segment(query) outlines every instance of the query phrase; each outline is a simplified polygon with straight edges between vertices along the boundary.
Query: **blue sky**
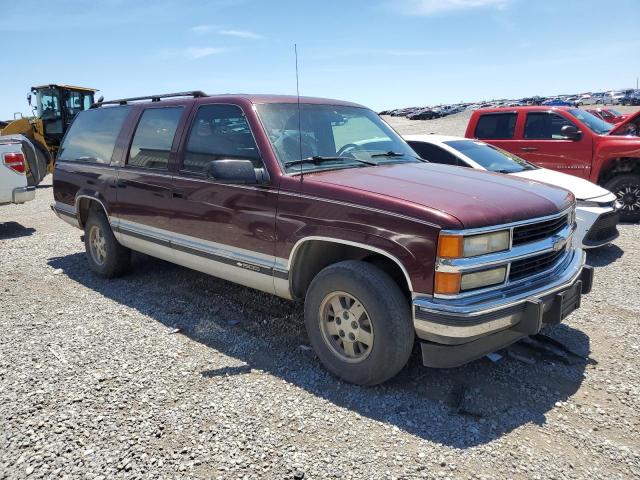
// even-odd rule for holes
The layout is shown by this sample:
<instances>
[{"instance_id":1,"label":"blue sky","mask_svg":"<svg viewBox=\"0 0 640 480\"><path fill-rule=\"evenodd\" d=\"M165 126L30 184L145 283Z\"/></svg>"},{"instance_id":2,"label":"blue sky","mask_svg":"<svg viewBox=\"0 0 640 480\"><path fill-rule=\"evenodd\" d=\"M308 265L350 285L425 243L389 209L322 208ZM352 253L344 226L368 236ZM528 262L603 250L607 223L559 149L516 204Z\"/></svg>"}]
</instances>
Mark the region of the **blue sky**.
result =
<instances>
[{"instance_id":1,"label":"blue sky","mask_svg":"<svg viewBox=\"0 0 640 480\"><path fill-rule=\"evenodd\" d=\"M258 93L295 93L293 43L298 43L301 94L353 100L377 109L437 103L560 93L574 93L635 86L636 77L640 75L640 2L636 0L599 1L593 0L355 0L290 1L286 0L157 0L152 2L119 0L96 1L58 0L54 2L0 0L0 36L3 40L4 60L12 65L10 73L4 67L0 76L0 119L10 119L15 111L27 112L26 95L31 85L43 83L67 83L96 87L106 99L200 88L209 93L247 92Z\"/></svg>"}]
</instances>

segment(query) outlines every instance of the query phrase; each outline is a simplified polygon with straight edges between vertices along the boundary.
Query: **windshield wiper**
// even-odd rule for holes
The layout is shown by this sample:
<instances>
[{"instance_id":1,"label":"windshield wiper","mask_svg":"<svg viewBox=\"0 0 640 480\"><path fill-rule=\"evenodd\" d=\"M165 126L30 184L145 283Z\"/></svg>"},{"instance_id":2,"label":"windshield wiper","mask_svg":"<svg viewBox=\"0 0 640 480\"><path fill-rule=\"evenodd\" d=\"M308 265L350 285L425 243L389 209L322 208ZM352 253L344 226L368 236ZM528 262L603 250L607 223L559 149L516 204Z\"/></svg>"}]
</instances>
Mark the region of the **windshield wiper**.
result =
<instances>
[{"instance_id":1,"label":"windshield wiper","mask_svg":"<svg viewBox=\"0 0 640 480\"><path fill-rule=\"evenodd\" d=\"M398 152L391 151L387 151L387 152L375 154L372 154L371 157L396 157L405 156L406 154Z\"/></svg>"},{"instance_id":2,"label":"windshield wiper","mask_svg":"<svg viewBox=\"0 0 640 480\"><path fill-rule=\"evenodd\" d=\"M371 162L351 157L335 156L320 156L316 155L311 157L300 159L288 161L284 163L285 167L307 163L311 163L317 165L327 162L331 162L341 160L346 160L353 161L373 166L378 165L374 162Z\"/></svg>"}]
</instances>

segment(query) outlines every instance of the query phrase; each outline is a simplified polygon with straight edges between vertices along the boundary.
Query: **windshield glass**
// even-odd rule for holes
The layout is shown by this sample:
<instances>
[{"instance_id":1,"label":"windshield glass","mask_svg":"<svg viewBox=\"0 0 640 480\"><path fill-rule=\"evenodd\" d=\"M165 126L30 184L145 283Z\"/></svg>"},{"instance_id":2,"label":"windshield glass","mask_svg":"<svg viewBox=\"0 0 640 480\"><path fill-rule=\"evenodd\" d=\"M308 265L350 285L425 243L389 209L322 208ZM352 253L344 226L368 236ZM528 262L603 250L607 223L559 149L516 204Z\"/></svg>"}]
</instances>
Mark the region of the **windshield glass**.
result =
<instances>
[{"instance_id":1,"label":"windshield glass","mask_svg":"<svg viewBox=\"0 0 640 480\"><path fill-rule=\"evenodd\" d=\"M456 140L454 141L446 141L444 143L465 155L489 171L503 173L515 173L538 168L525 160L504 150L492 146L482 142L471 140Z\"/></svg>"},{"instance_id":2,"label":"windshield glass","mask_svg":"<svg viewBox=\"0 0 640 480\"><path fill-rule=\"evenodd\" d=\"M270 103L257 105L257 109L267 134L280 162L288 173L313 170L362 167L373 164L420 162L411 148L371 110L359 107L315 104L300 104L301 116L298 115L298 105L294 103ZM300 162L301 158L310 160Z\"/></svg>"},{"instance_id":3,"label":"windshield glass","mask_svg":"<svg viewBox=\"0 0 640 480\"><path fill-rule=\"evenodd\" d=\"M36 94L37 106L37 113L39 117L46 120L61 117L60 101L56 89L39 89Z\"/></svg>"},{"instance_id":4,"label":"windshield glass","mask_svg":"<svg viewBox=\"0 0 640 480\"><path fill-rule=\"evenodd\" d=\"M613 126L607 122L601 119L586 111L579 109L570 109L569 112L596 134L602 135L606 134L611 130Z\"/></svg>"}]
</instances>

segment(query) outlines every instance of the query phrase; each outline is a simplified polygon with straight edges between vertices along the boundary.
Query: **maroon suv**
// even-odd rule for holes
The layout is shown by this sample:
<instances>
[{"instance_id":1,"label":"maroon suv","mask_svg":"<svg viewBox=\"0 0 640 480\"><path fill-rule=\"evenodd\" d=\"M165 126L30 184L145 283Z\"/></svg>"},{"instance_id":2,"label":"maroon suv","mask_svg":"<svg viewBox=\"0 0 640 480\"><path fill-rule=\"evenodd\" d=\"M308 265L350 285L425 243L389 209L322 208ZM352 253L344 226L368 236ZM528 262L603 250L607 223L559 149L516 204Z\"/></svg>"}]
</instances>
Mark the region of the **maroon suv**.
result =
<instances>
[{"instance_id":1,"label":"maroon suv","mask_svg":"<svg viewBox=\"0 0 640 480\"><path fill-rule=\"evenodd\" d=\"M371 110L352 103L314 98L248 95L207 96L197 92L103 102L77 116L61 146L54 174L55 211L59 217L83 230L89 268L102 277L115 277L129 268L131 249L289 299L305 299L305 321L310 341L322 363L333 373L355 384L377 384L395 375L407 362L417 336L425 365L438 368L460 365L539 331L544 323L557 323L579 306L582 294L591 290L592 270L584 265L583 252L572 247L575 199L569 192L551 186L495 174L422 162L405 142Z\"/></svg>"}]
</instances>

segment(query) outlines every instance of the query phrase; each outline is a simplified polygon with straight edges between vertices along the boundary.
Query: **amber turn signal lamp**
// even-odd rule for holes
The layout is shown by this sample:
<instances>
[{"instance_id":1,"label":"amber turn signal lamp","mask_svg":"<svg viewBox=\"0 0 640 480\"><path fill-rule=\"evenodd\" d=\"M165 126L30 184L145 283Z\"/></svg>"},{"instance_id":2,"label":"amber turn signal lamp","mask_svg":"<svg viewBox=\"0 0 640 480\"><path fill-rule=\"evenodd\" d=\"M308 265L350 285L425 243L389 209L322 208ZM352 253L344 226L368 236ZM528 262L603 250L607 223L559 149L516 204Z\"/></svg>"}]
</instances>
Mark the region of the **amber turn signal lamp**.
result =
<instances>
[{"instance_id":1,"label":"amber turn signal lamp","mask_svg":"<svg viewBox=\"0 0 640 480\"><path fill-rule=\"evenodd\" d=\"M438 294L453 295L460 293L461 279L461 273L436 272L435 277L435 284L434 293Z\"/></svg>"},{"instance_id":2,"label":"amber turn signal lamp","mask_svg":"<svg viewBox=\"0 0 640 480\"><path fill-rule=\"evenodd\" d=\"M459 235L452 235L440 234L438 241L438 257L443 258L461 258L463 255L463 243L464 245L463 237Z\"/></svg>"}]
</instances>

